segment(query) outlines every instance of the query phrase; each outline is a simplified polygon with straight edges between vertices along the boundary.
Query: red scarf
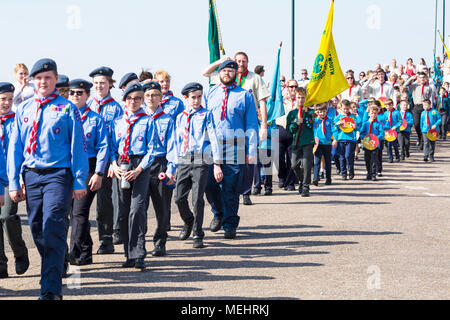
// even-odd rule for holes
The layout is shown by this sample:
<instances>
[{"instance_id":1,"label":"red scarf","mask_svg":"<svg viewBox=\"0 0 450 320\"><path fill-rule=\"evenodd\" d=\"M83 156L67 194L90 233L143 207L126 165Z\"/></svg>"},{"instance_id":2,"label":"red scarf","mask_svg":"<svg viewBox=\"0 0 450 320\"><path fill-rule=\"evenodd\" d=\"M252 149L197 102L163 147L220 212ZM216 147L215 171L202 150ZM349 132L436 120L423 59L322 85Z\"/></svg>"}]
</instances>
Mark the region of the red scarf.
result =
<instances>
[{"instance_id":1,"label":"red scarf","mask_svg":"<svg viewBox=\"0 0 450 320\"><path fill-rule=\"evenodd\" d=\"M325 118L321 121L323 121L322 124L322 129L324 136L325 134L325 127L327 119L328 119L326 115Z\"/></svg>"},{"instance_id":2,"label":"red scarf","mask_svg":"<svg viewBox=\"0 0 450 320\"><path fill-rule=\"evenodd\" d=\"M0 116L0 138L2 143L3 149L4 151L5 149L3 144L4 136L4 124L8 118L9 119L15 117L15 113L11 113L9 114Z\"/></svg>"},{"instance_id":3,"label":"red scarf","mask_svg":"<svg viewBox=\"0 0 450 320\"><path fill-rule=\"evenodd\" d=\"M183 135L183 153L186 153L188 145L189 140L189 136L190 122L192 115L197 111L195 110L191 110L190 114L185 111L183 111L183 114L187 116L185 128ZM200 106L199 109L203 107L201 106Z\"/></svg>"},{"instance_id":4,"label":"red scarf","mask_svg":"<svg viewBox=\"0 0 450 320\"><path fill-rule=\"evenodd\" d=\"M352 88L356 86L353 84L352 84L349 89L349 97L351 97L352 89Z\"/></svg>"},{"instance_id":5,"label":"red scarf","mask_svg":"<svg viewBox=\"0 0 450 320\"><path fill-rule=\"evenodd\" d=\"M383 96L384 92L384 84L387 82L385 81L383 82L381 82L381 96Z\"/></svg>"},{"instance_id":6,"label":"red scarf","mask_svg":"<svg viewBox=\"0 0 450 320\"><path fill-rule=\"evenodd\" d=\"M42 112L42 108L48 103L52 101L59 96L58 90L55 90L54 92L43 101L39 99L36 92L35 98L35 102L37 102L38 103L35 120L34 119L33 123L30 140L29 139L29 144L26 148L28 154L34 153L36 152L37 142L37 133L39 126L41 116Z\"/></svg>"},{"instance_id":7,"label":"red scarf","mask_svg":"<svg viewBox=\"0 0 450 320\"><path fill-rule=\"evenodd\" d=\"M247 76L249 72L247 69L240 77L238 76L237 75L237 80L238 86L242 88L242 87L244 84Z\"/></svg>"},{"instance_id":8,"label":"red scarf","mask_svg":"<svg viewBox=\"0 0 450 320\"><path fill-rule=\"evenodd\" d=\"M100 101L96 98L94 98L94 100L97 104L98 105L97 108L97 113L100 114L102 107L108 103L112 102L113 100L114 102L114 98L111 97L111 98Z\"/></svg>"},{"instance_id":9,"label":"red scarf","mask_svg":"<svg viewBox=\"0 0 450 320\"><path fill-rule=\"evenodd\" d=\"M429 111L431 110L426 110L426 121L428 129L430 125L429 115Z\"/></svg>"},{"instance_id":10,"label":"red scarf","mask_svg":"<svg viewBox=\"0 0 450 320\"><path fill-rule=\"evenodd\" d=\"M88 107L86 107L81 116L81 121L84 122L87 116L87 114L92 110Z\"/></svg>"},{"instance_id":11,"label":"red scarf","mask_svg":"<svg viewBox=\"0 0 450 320\"><path fill-rule=\"evenodd\" d=\"M370 135L372 132L373 124L377 121L376 117L374 120L370 122L369 133Z\"/></svg>"},{"instance_id":12,"label":"red scarf","mask_svg":"<svg viewBox=\"0 0 450 320\"><path fill-rule=\"evenodd\" d=\"M393 110L391 111L389 111L389 117L390 127L392 127L392 114Z\"/></svg>"},{"instance_id":13,"label":"red scarf","mask_svg":"<svg viewBox=\"0 0 450 320\"><path fill-rule=\"evenodd\" d=\"M148 115L144 112L142 112L135 115L133 119L129 120L128 110L126 110L125 113L125 120L128 125L127 133L126 137L124 141L123 153L121 158L121 162L129 162L129 150L131 135L132 128L134 125L139 119L139 118Z\"/></svg>"},{"instance_id":14,"label":"red scarf","mask_svg":"<svg viewBox=\"0 0 450 320\"><path fill-rule=\"evenodd\" d=\"M222 84L221 83L221 87L224 91L224 97L222 103L221 120L223 120L227 118L227 103L229 92L229 91L234 89L237 86L236 83L234 83L230 86L228 86L228 87Z\"/></svg>"},{"instance_id":15,"label":"red scarf","mask_svg":"<svg viewBox=\"0 0 450 320\"><path fill-rule=\"evenodd\" d=\"M172 91L169 91L165 96L160 102L161 107L164 107L164 104L168 102L173 95Z\"/></svg>"}]
</instances>

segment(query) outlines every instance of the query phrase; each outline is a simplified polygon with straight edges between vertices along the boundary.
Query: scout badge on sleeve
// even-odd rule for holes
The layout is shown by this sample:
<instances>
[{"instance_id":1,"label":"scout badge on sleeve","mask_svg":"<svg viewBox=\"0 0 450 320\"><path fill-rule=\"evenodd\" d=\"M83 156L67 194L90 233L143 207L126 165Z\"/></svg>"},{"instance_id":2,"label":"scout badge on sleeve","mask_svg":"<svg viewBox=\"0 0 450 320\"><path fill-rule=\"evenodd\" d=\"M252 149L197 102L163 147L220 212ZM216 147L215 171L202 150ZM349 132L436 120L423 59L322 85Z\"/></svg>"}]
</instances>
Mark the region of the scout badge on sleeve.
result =
<instances>
[{"instance_id":1,"label":"scout badge on sleeve","mask_svg":"<svg viewBox=\"0 0 450 320\"><path fill-rule=\"evenodd\" d=\"M377 136L373 134L369 134L363 138L362 141L364 148L371 151L376 149L377 148L379 144L379 140Z\"/></svg>"},{"instance_id":2,"label":"scout badge on sleeve","mask_svg":"<svg viewBox=\"0 0 450 320\"><path fill-rule=\"evenodd\" d=\"M435 129L430 129L429 131L428 129L427 136L430 141L436 141L438 138L439 134L437 130Z\"/></svg>"},{"instance_id":3,"label":"scout badge on sleeve","mask_svg":"<svg viewBox=\"0 0 450 320\"><path fill-rule=\"evenodd\" d=\"M385 137L386 141L391 142L395 141L397 138L397 134L396 130L391 130L393 129L385 131Z\"/></svg>"},{"instance_id":4,"label":"scout badge on sleeve","mask_svg":"<svg viewBox=\"0 0 450 320\"><path fill-rule=\"evenodd\" d=\"M343 118L342 118L340 127L343 132L348 133L349 133L355 130L356 129L356 125L354 119L351 117L345 117Z\"/></svg>"}]
</instances>

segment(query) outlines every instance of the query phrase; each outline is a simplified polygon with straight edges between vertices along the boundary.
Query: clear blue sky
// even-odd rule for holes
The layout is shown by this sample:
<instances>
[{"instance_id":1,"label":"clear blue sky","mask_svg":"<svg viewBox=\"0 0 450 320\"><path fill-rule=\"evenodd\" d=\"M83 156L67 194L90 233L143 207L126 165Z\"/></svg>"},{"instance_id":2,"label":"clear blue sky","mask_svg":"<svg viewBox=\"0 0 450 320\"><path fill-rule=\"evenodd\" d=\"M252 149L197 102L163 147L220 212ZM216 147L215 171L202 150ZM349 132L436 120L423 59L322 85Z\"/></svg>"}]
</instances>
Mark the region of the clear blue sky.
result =
<instances>
[{"instance_id":1,"label":"clear blue sky","mask_svg":"<svg viewBox=\"0 0 450 320\"><path fill-rule=\"evenodd\" d=\"M159 69L166 69L173 76L172 88L177 96L185 83L196 80L207 85L206 79L201 76L201 70L210 62L207 43L208 23L208 0L123 1L113 0L9 0L0 2L2 38L2 50L0 66L1 81L13 81L13 67L18 62L24 62L30 69L37 58L50 57L56 61L60 72L72 78L88 78L89 72L100 65L110 66L115 72L114 77L118 82L123 74L131 71L139 73L143 67L153 72ZM406 0L336 0L333 33L342 69L346 70L351 68L357 72L374 68L376 63L387 64L395 57L399 63L404 63L409 56L416 62L423 56L428 64L432 63L434 42L434 1ZM250 58L250 70L260 63L266 67L265 81L271 82L276 53L281 40L283 44L281 68L283 73L290 79L291 67L291 0L216 0L226 55L232 55L237 51L246 51ZM296 0L296 78L301 68L306 68L310 71L320 43L320 38L330 5L330 0L302 1ZM450 1L447 1L447 36L450 32ZM442 33L442 9L440 0L438 28ZM439 41L438 52L443 52Z\"/></svg>"}]
</instances>

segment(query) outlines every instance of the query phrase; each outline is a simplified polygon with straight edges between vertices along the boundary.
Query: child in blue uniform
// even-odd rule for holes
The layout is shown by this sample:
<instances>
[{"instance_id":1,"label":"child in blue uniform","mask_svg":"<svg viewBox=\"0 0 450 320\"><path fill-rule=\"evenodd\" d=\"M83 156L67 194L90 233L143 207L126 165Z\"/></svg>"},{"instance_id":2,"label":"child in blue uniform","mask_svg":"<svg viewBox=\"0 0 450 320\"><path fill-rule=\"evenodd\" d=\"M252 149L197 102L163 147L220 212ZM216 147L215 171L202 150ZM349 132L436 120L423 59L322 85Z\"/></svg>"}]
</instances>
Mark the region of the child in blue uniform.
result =
<instances>
[{"instance_id":1,"label":"child in blue uniform","mask_svg":"<svg viewBox=\"0 0 450 320\"><path fill-rule=\"evenodd\" d=\"M409 151L410 147L410 137L411 129L414 123L412 113L408 111L409 109L409 100L401 100L400 105L400 116L402 120L402 124L405 120L406 126L400 125L400 131L398 135L399 146L401 154L401 159L405 161L405 157L409 159L410 153Z\"/></svg>"},{"instance_id":2,"label":"child in blue uniform","mask_svg":"<svg viewBox=\"0 0 450 320\"><path fill-rule=\"evenodd\" d=\"M319 104L314 107L315 113L317 117L314 120L314 136L317 147L314 156L314 173L313 184L317 186L319 181L319 171L322 157L324 157L325 163L325 174L326 180L325 185L330 185L332 181L331 174L331 161L332 139L334 129L333 120L327 117L327 104Z\"/></svg>"},{"instance_id":3,"label":"child in blue uniform","mask_svg":"<svg viewBox=\"0 0 450 320\"><path fill-rule=\"evenodd\" d=\"M389 130L393 130L397 132L397 135L400 131L400 128L402 120L399 111L394 108L394 104L391 99L387 99L385 103L387 109L384 113L384 119L385 121L384 125L385 131ZM393 163L393 149L395 154L395 161L400 163L400 158L398 138L393 141L386 141L386 145L388 158L389 163Z\"/></svg>"},{"instance_id":4,"label":"child in blue uniform","mask_svg":"<svg viewBox=\"0 0 450 320\"><path fill-rule=\"evenodd\" d=\"M431 141L428 137L427 134L430 129L434 129L439 131L439 129L442 120L440 115L438 111L432 107L431 100L427 99L423 101L423 107L424 111L421 114L420 123L420 127L424 143L424 161L427 162L427 161L434 162L435 145L435 141Z\"/></svg>"},{"instance_id":5,"label":"child in blue uniform","mask_svg":"<svg viewBox=\"0 0 450 320\"><path fill-rule=\"evenodd\" d=\"M440 114L442 119L441 123L440 134L440 138L444 140L446 140L447 133L448 119L450 112L450 100L448 96L447 90L443 87L441 87L439 93L437 97L437 106L436 108Z\"/></svg>"}]
</instances>

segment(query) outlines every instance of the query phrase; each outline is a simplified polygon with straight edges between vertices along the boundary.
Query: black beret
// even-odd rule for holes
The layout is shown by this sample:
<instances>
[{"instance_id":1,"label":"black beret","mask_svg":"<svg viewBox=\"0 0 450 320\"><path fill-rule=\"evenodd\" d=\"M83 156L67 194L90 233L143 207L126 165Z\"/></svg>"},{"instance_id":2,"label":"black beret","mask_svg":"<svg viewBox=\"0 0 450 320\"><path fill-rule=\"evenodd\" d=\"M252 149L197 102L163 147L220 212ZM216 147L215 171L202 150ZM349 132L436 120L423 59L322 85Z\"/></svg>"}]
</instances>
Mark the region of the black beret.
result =
<instances>
[{"instance_id":1,"label":"black beret","mask_svg":"<svg viewBox=\"0 0 450 320\"><path fill-rule=\"evenodd\" d=\"M143 88L141 84L139 83L134 83L127 86L123 93L123 101L125 101L128 94L133 93L131 92L139 91L143 92Z\"/></svg>"},{"instance_id":2,"label":"black beret","mask_svg":"<svg viewBox=\"0 0 450 320\"><path fill-rule=\"evenodd\" d=\"M144 92L150 90L155 89L161 91L161 87L160 84L154 81L150 81L150 82L144 84L143 87Z\"/></svg>"},{"instance_id":3,"label":"black beret","mask_svg":"<svg viewBox=\"0 0 450 320\"><path fill-rule=\"evenodd\" d=\"M121 79L119 83L119 88L123 88L122 87L127 85L130 81L137 80L138 78L138 76L134 73L126 73Z\"/></svg>"},{"instance_id":4,"label":"black beret","mask_svg":"<svg viewBox=\"0 0 450 320\"><path fill-rule=\"evenodd\" d=\"M70 89L81 89L90 90L93 85L90 82L83 79L74 79L70 81L68 86L69 86Z\"/></svg>"},{"instance_id":5,"label":"black beret","mask_svg":"<svg viewBox=\"0 0 450 320\"><path fill-rule=\"evenodd\" d=\"M233 60L227 60L223 62L219 65L218 71L220 71L225 68L231 68L237 70L238 70L238 64Z\"/></svg>"},{"instance_id":6,"label":"black beret","mask_svg":"<svg viewBox=\"0 0 450 320\"><path fill-rule=\"evenodd\" d=\"M182 95L185 96L186 96L191 92L199 90L203 90L203 86L200 84L195 82L191 82L184 86L184 87L181 92Z\"/></svg>"},{"instance_id":7,"label":"black beret","mask_svg":"<svg viewBox=\"0 0 450 320\"><path fill-rule=\"evenodd\" d=\"M11 83L7 82L0 82L0 94L8 92L14 92L15 88Z\"/></svg>"},{"instance_id":8,"label":"black beret","mask_svg":"<svg viewBox=\"0 0 450 320\"><path fill-rule=\"evenodd\" d=\"M43 59L38 60L33 66L30 73L30 77L34 77L37 74L42 72L53 71L57 72L57 66L55 61L51 59L47 58L43 58Z\"/></svg>"},{"instance_id":9,"label":"black beret","mask_svg":"<svg viewBox=\"0 0 450 320\"><path fill-rule=\"evenodd\" d=\"M56 84L56 88L67 87L69 86L69 79L66 75L60 74L58 76L58 80Z\"/></svg>"},{"instance_id":10,"label":"black beret","mask_svg":"<svg viewBox=\"0 0 450 320\"><path fill-rule=\"evenodd\" d=\"M107 76L112 77L112 76L114 72L111 68L102 66L102 67L97 68L90 73L89 75L90 77L94 77L97 75L103 76Z\"/></svg>"}]
</instances>

